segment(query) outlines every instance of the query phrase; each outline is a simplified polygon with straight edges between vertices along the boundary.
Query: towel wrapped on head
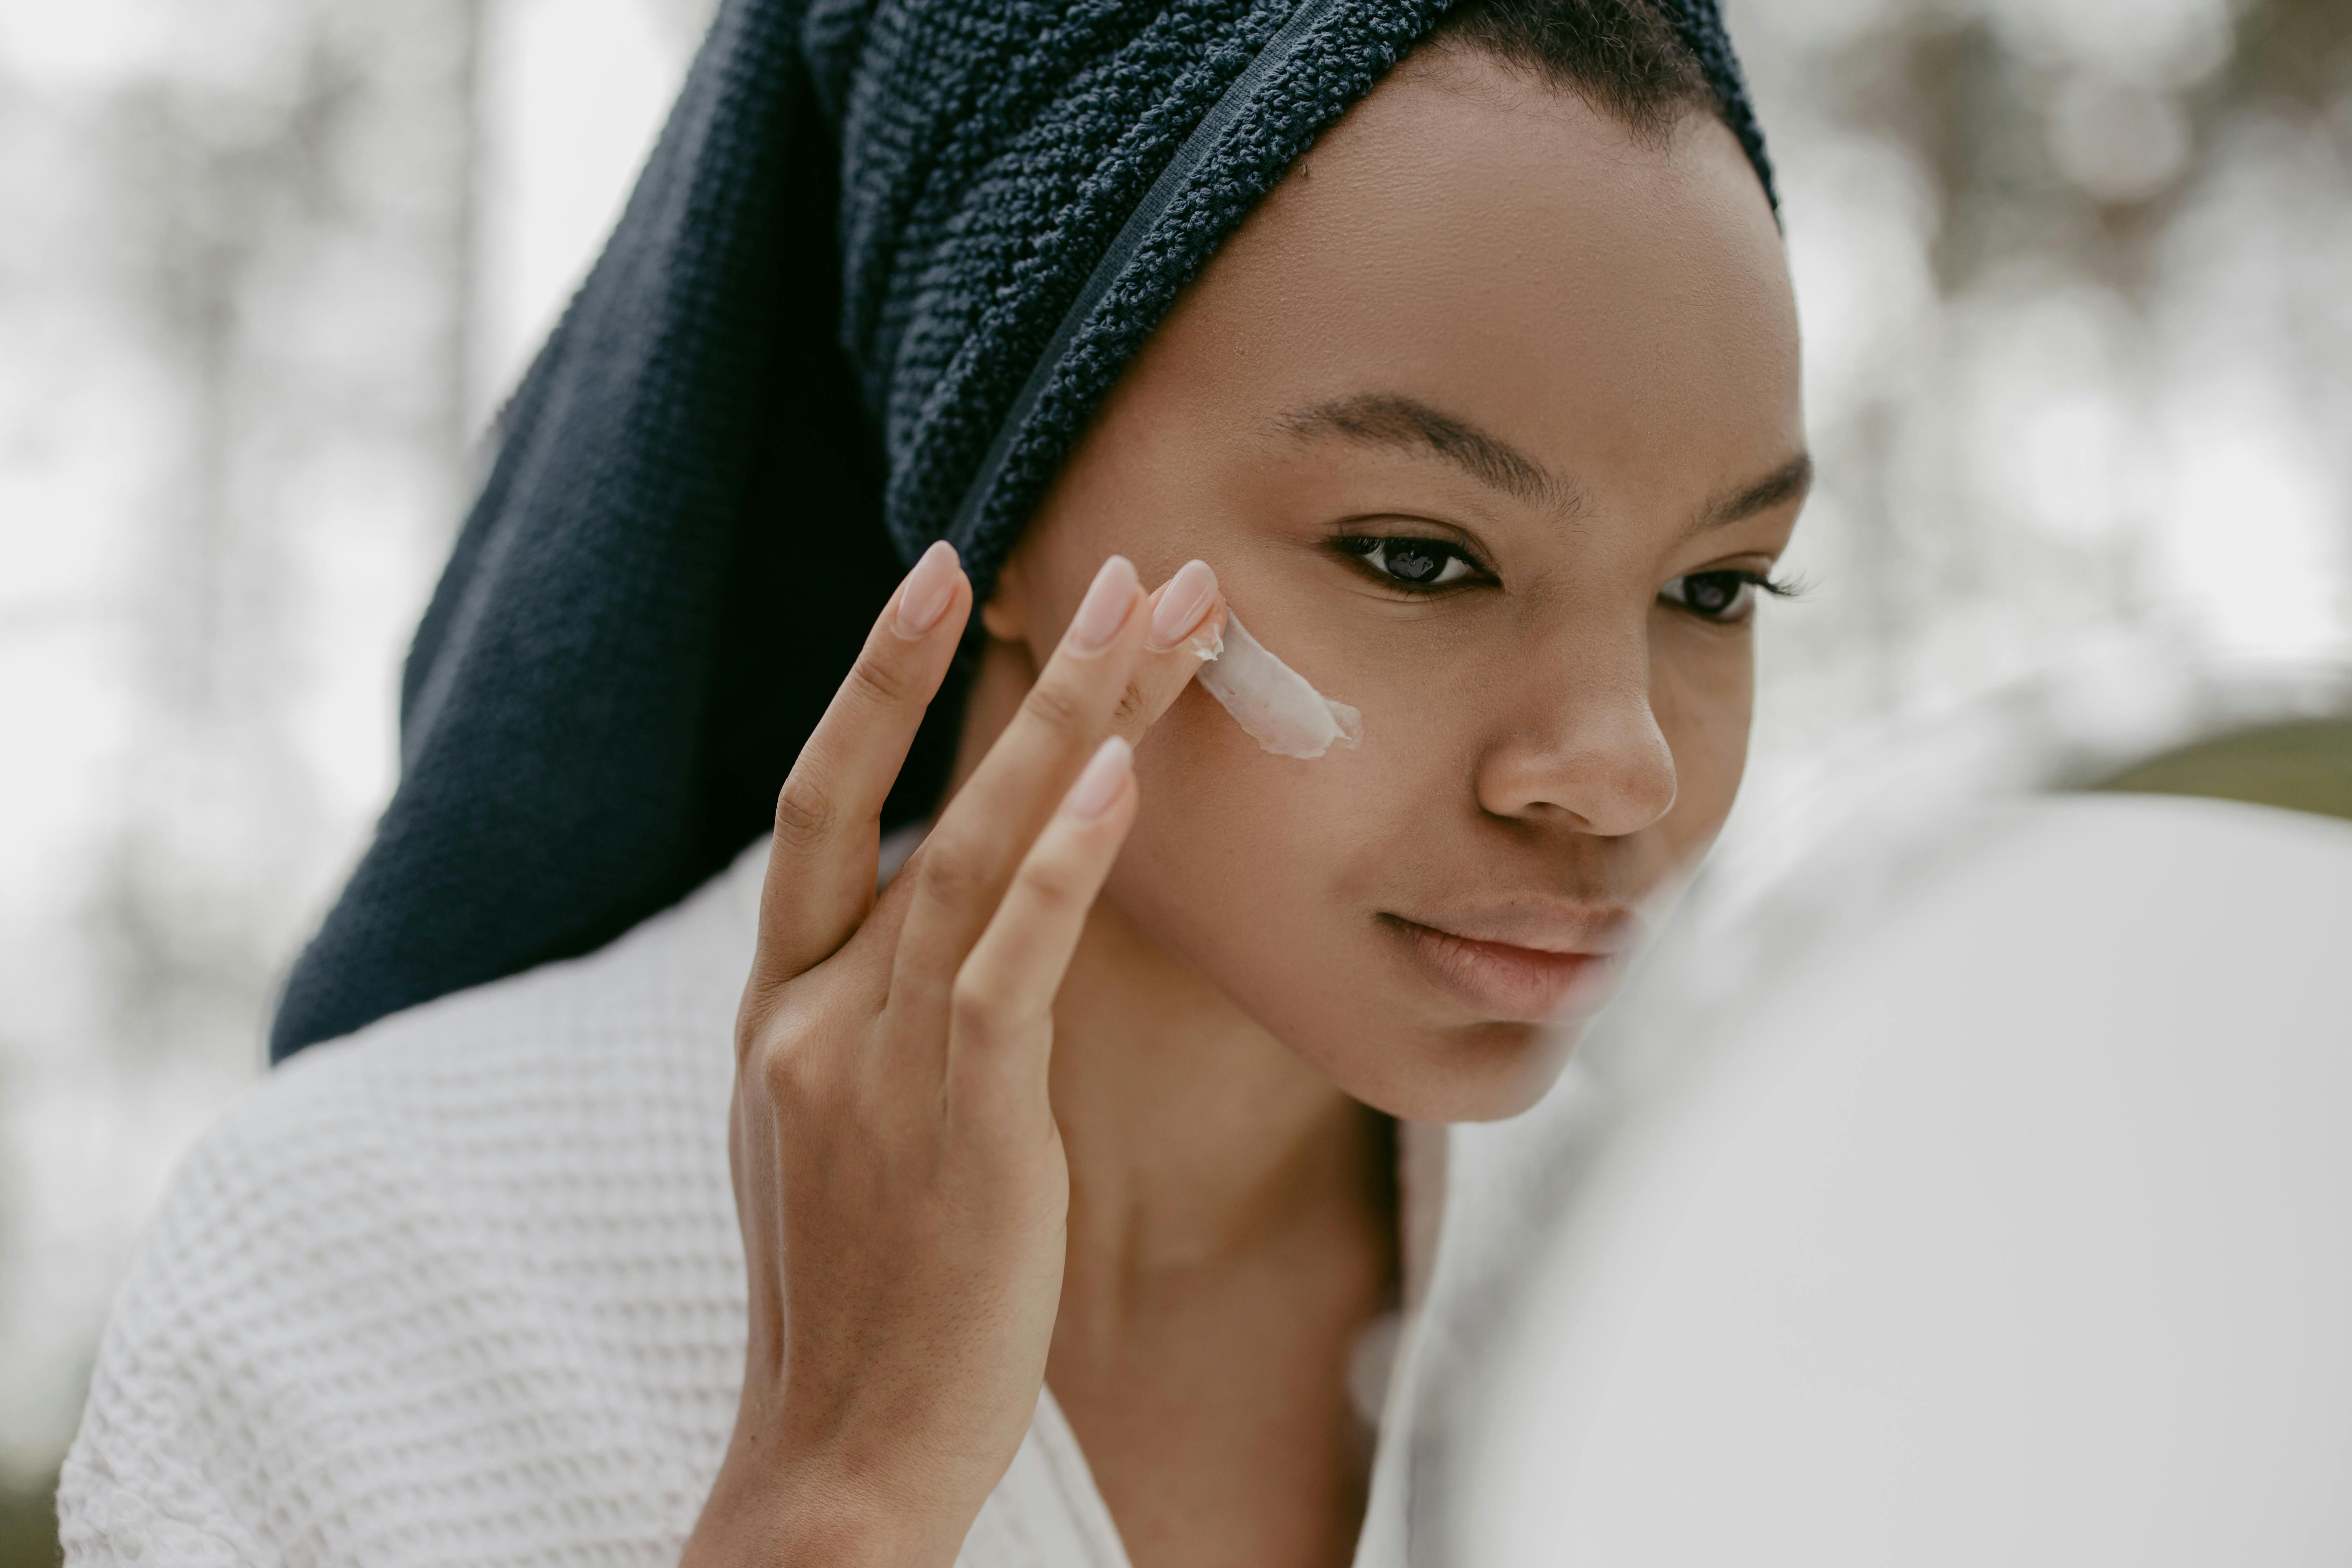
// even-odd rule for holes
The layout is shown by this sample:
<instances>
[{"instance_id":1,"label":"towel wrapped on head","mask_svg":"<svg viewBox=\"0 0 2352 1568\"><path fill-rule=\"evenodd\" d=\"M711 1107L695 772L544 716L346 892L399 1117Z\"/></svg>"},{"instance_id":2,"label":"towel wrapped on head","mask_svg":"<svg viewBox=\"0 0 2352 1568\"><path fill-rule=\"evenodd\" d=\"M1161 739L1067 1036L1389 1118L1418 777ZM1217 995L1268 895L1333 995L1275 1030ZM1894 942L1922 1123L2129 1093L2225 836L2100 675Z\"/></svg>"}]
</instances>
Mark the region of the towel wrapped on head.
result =
<instances>
[{"instance_id":1,"label":"towel wrapped on head","mask_svg":"<svg viewBox=\"0 0 2352 1568\"><path fill-rule=\"evenodd\" d=\"M768 826L775 793L902 566L933 539L951 539L982 594L1082 427L1187 281L1312 141L1444 19L1439 0L726 0L611 242L499 422L494 461L419 629L402 682L402 780L362 862L288 980L271 1034L273 1060L409 1005L597 947L703 880ZM1659 0L1766 183L1770 174L1713 0ZM960 702L948 692L919 742L889 815L901 821L929 810L943 776Z\"/></svg>"}]
</instances>

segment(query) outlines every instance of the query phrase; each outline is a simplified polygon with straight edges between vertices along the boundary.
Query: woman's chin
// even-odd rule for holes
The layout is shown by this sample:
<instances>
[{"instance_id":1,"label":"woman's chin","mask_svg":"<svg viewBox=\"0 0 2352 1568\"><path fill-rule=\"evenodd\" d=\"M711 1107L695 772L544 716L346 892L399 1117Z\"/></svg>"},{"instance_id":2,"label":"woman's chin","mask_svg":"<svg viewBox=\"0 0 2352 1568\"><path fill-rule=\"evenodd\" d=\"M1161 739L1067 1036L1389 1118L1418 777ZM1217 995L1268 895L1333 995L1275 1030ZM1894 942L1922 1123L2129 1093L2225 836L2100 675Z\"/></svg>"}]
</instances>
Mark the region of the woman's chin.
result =
<instances>
[{"instance_id":1,"label":"woman's chin","mask_svg":"<svg viewBox=\"0 0 2352 1568\"><path fill-rule=\"evenodd\" d=\"M1343 1091L1370 1107L1405 1121L1433 1123L1495 1121L1513 1117L1533 1107L1559 1079L1584 1029L1583 1020L1560 1022L1486 1021L1466 1026L1420 1029L1376 1028L1338 1043L1331 1053L1313 1053Z\"/></svg>"}]
</instances>

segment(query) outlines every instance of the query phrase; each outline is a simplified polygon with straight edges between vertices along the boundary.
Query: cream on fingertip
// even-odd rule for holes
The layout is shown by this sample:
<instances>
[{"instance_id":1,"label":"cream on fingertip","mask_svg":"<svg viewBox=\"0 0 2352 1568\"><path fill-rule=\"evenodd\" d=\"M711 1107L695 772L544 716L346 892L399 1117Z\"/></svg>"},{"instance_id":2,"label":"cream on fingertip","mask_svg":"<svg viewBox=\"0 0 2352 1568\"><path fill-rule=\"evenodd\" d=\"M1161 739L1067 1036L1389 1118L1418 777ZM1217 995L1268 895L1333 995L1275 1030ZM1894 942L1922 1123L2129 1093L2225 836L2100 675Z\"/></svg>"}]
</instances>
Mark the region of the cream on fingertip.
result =
<instances>
[{"instance_id":1,"label":"cream on fingertip","mask_svg":"<svg viewBox=\"0 0 2352 1568\"><path fill-rule=\"evenodd\" d=\"M1065 806L1071 816L1082 822L1094 820L1103 815L1117 799L1131 773L1132 747L1124 738L1114 735L1102 742L1066 796Z\"/></svg>"},{"instance_id":2,"label":"cream on fingertip","mask_svg":"<svg viewBox=\"0 0 2352 1568\"><path fill-rule=\"evenodd\" d=\"M1215 573L1204 561L1193 560L1182 566L1161 589L1153 614L1146 647L1153 653L1171 651L1194 635L1214 602L1217 592Z\"/></svg>"}]
</instances>

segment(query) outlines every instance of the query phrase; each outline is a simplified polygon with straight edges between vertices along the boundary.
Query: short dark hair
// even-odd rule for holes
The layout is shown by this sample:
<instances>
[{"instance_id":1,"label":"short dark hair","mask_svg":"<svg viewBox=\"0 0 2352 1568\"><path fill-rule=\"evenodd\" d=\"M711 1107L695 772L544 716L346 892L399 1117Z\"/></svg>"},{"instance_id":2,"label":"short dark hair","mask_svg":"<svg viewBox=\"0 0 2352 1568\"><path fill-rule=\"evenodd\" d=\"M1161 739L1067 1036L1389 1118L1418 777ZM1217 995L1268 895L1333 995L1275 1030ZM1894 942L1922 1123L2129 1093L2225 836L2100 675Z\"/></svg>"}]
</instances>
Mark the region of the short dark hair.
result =
<instances>
[{"instance_id":1,"label":"short dark hair","mask_svg":"<svg viewBox=\"0 0 2352 1568\"><path fill-rule=\"evenodd\" d=\"M1447 15L1431 36L1432 43L1473 47L1539 76L1552 86L1572 90L1645 139L1664 139L1688 112L1698 110L1729 121L1708 71L1669 6L1673 0L1465 0Z\"/></svg>"}]
</instances>

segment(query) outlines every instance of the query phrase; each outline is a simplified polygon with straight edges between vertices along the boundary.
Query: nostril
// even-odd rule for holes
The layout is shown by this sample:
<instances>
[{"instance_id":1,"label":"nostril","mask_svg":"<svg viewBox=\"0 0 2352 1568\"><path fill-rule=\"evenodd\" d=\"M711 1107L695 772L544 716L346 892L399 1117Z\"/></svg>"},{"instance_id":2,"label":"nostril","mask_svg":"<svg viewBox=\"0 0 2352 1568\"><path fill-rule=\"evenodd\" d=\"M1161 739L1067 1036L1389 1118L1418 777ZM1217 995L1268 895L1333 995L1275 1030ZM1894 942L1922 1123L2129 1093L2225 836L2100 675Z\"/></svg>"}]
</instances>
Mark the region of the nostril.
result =
<instances>
[{"instance_id":1,"label":"nostril","mask_svg":"<svg viewBox=\"0 0 2352 1568\"><path fill-rule=\"evenodd\" d=\"M1678 795L1677 770L1669 746L1644 706L1640 721L1612 724L1598 718L1561 734L1521 736L1483 757L1475 783L1480 808L1496 816L1531 822L1553 821L1603 838L1625 837L1655 824L1671 810Z\"/></svg>"}]
</instances>

